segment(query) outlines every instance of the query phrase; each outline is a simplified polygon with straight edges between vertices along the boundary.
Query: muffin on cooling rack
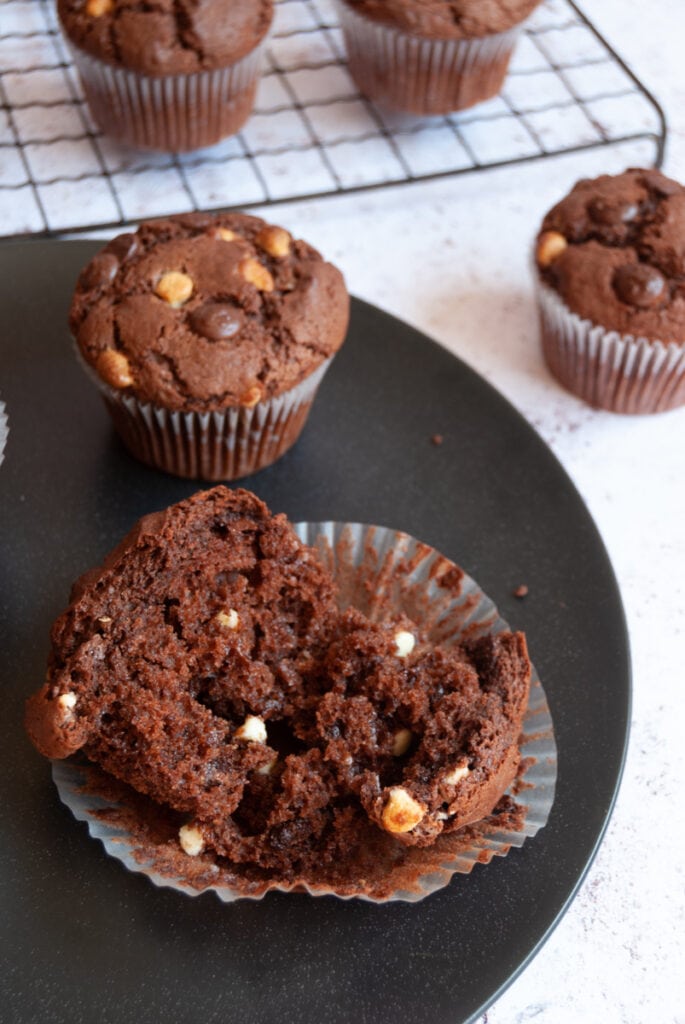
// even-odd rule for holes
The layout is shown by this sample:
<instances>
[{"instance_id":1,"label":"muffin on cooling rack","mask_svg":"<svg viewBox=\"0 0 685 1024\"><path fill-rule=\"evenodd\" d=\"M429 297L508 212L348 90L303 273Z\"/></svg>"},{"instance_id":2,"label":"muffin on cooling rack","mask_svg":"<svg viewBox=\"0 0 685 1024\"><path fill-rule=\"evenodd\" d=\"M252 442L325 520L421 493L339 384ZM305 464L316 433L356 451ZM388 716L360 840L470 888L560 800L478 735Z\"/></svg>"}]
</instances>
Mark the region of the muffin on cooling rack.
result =
<instances>
[{"instance_id":1,"label":"muffin on cooling rack","mask_svg":"<svg viewBox=\"0 0 685 1024\"><path fill-rule=\"evenodd\" d=\"M251 474L273 462L297 441L325 371L345 338L350 302L341 273L308 244L258 218L238 213L215 215L197 213L143 223L135 234L119 235L91 260L79 277L70 311L70 325L83 361L101 391L119 433L130 452L148 464L180 476L224 481Z\"/></svg>"},{"instance_id":2,"label":"muffin on cooling rack","mask_svg":"<svg viewBox=\"0 0 685 1024\"><path fill-rule=\"evenodd\" d=\"M422 115L442 114L466 108L496 95L503 84L513 49L524 21L540 0L440 0L335 0L343 31L350 72L361 90L371 99L390 108Z\"/></svg>"},{"instance_id":3,"label":"muffin on cooling rack","mask_svg":"<svg viewBox=\"0 0 685 1024\"><path fill-rule=\"evenodd\" d=\"M273 0L243 0L228 4L220 0L197 0L192 4L180 4L170 0L158 0L153 4L142 4L129 0L58 0L58 16L81 79L89 108L102 130L132 145L172 151L189 150L209 145L238 131L251 113L260 69L261 45L273 18Z\"/></svg>"},{"instance_id":4,"label":"muffin on cooling rack","mask_svg":"<svg viewBox=\"0 0 685 1024\"><path fill-rule=\"evenodd\" d=\"M568 195L546 214L535 246L543 354L552 373L569 390L595 407L623 413L654 413L685 404L685 187L655 170L631 169L619 175L579 181Z\"/></svg>"}]
</instances>

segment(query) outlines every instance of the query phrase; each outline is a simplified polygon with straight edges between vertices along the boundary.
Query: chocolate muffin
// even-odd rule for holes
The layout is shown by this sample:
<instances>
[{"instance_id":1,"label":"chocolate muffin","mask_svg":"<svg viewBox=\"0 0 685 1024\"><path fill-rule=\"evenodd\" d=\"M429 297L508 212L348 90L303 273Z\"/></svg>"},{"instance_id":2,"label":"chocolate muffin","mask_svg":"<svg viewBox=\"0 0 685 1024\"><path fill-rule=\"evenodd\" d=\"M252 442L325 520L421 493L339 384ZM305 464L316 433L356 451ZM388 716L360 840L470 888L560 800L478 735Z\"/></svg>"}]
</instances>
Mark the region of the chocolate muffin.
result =
<instances>
[{"instance_id":1,"label":"chocolate muffin","mask_svg":"<svg viewBox=\"0 0 685 1024\"><path fill-rule=\"evenodd\" d=\"M392 108L417 114L436 115L464 109L496 95L501 89L515 43L524 21L541 0L456 0L335 0L344 34L350 72L361 90L374 101Z\"/></svg>"},{"instance_id":2,"label":"chocolate muffin","mask_svg":"<svg viewBox=\"0 0 685 1024\"><path fill-rule=\"evenodd\" d=\"M231 213L218 215L190 214L142 224L135 234L118 235L88 263L78 280L70 312L70 325L82 357L101 390L120 435L131 452L145 462L178 475L214 480L241 477L271 463L290 447L300 434L322 377L346 334L350 302L341 273L305 242L296 240L284 229L247 215Z\"/></svg>"},{"instance_id":3,"label":"chocolate muffin","mask_svg":"<svg viewBox=\"0 0 685 1024\"><path fill-rule=\"evenodd\" d=\"M134 0L58 0L58 16L82 81L88 106L101 129L133 145L165 150L188 150L209 145L238 131L251 113L260 68L261 44L273 18L273 0L240 0L227 4L219 0L160 0L152 4L141 4Z\"/></svg>"},{"instance_id":4,"label":"chocolate muffin","mask_svg":"<svg viewBox=\"0 0 685 1024\"><path fill-rule=\"evenodd\" d=\"M178 849L191 858L205 852L290 884L322 882L342 891L364 893L370 850L381 840L396 848L424 846L490 813L516 775L520 758L518 741L529 692L530 667L523 635L505 632L444 648L427 643L419 625L402 616L375 623L354 609L338 611L334 581L313 550L302 544L283 515L273 516L253 494L216 487L142 520L102 564L75 584L70 606L54 625L46 683L27 705L26 726L34 745L47 757L64 758L78 751L174 815Z\"/></svg>"},{"instance_id":5,"label":"chocolate muffin","mask_svg":"<svg viewBox=\"0 0 685 1024\"><path fill-rule=\"evenodd\" d=\"M543 350L550 371L566 388L596 407L624 413L648 413L669 409L685 403L685 187L655 170L632 169L616 176L605 175L593 180L582 180L545 217L536 244Z\"/></svg>"}]
</instances>

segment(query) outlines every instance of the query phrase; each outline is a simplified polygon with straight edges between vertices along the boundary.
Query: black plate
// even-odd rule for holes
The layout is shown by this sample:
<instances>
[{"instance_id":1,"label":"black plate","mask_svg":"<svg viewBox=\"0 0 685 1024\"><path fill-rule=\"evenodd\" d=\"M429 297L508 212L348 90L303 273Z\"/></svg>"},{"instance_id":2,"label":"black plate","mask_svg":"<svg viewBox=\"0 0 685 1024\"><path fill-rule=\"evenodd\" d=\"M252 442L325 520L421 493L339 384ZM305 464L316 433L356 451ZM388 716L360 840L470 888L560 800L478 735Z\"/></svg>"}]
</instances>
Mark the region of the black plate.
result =
<instances>
[{"instance_id":1,"label":"black plate","mask_svg":"<svg viewBox=\"0 0 685 1024\"><path fill-rule=\"evenodd\" d=\"M374 905L274 893L262 901L223 905L211 894L192 899L154 886L109 857L60 803L46 763L32 750L22 731L23 699L42 682L51 620L64 608L72 579L99 560L140 515L190 495L197 486L147 469L129 457L115 438L101 402L75 362L64 322L77 271L98 246L90 242L6 244L0 251L1 327L0 397L9 405L10 437L0 478L2 708L4 722L0 774L4 787L2 861L3 1013L14 1022L222 1022L430 1024L470 1021L507 985L549 934L580 882L604 831L622 768L630 707L629 657L624 618L615 580L598 533L567 475L527 423L476 373L415 330L356 300L349 339L324 382L308 426L294 451L247 482L273 508L297 519L375 522L408 531L465 566L515 627L524 628L552 708L559 750L558 794L548 826L532 841L417 904ZM511 595L521 582L530 588L524 602ZM435 433L445 436L441 447L430 443Z\"/></svg>"}]
</instances>

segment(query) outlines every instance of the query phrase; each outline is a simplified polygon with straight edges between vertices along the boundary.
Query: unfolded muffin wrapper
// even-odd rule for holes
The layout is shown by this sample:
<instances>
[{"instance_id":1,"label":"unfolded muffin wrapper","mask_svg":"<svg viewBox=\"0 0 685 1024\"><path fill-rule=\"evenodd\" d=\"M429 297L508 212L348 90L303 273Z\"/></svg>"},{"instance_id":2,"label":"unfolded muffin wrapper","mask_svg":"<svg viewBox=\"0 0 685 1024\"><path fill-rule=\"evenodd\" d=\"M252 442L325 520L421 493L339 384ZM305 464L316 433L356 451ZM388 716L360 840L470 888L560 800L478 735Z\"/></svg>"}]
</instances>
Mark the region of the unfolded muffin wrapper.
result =
<instances>
[{"instance_id":1,"label":"unfolded muffin wrapper","mask_svg":"<svg viewBox=\"0 0 685 1024\"><path fill-rule=\"evenodd\" d=\"M119 435L131 454L151 466L180 477L214 481L231 481L250 475L273 463L296 442L304 426L319 386L333 358L326 359L299 383L281 395L260 402L251 408L236 406L213 412L193 412L171 411L137 399L108 385L76 350L79 361L100 391Z\"/></svg>"},{"instance_id":2,"label":"unfolded muffin wrapper","mask_svg":"<svg viewBox=\"0 0 685 1024\"><path fill-rule=\"evenodd\" d=\"M0 463L1 465L4 458L4 453L8 435L8 421L4 402L0 402Z\"/></svg>"},{"instance_id":3,"label":"unfolded muffin wrapper","mask_svg":"<svg viewBox=\"0 0 685 1024\"><path fill-rule=\"evenodd\" d=\"M458 39L432 39L408 33L397 27L383 24L353 10L345 0L334 0L344 36L350 73L363 93L379 104L401 111L423 115L437 115L468 108L497 94L501 89L513 50L522 28L522 24L505 31L478 38Z\"/></svg>"},{"instance_id":4,"label":"unfolded muffin wrapper","mask_svg":"<svg viewBox=\"0 0 685 1024\"><path fill-rule=\"evenodd\" d=\"M625 414L645 414L665 411L685 404L685 343L663 342L607 330L572 312L558 294L536 276L541 323L541 334L543 353L550 371L565 388L594 407Z\"/></svg>"},{"instance_id":5,"label":"unfolded muffin wrapper","mask_svg":"<svg viewBox=\"0 0 685 1024\"><path fill-rule=\"evenodd\" d=\"M133 146L168 151L187 151L211 145L223 138L237 133L250 115L261 70L264 47L262 42L241 59L226 67L184 74L152 76L112 65L87 53L67 40L74 63L78 71L90 111L102 130Z\"/></svg>"},{"instance_id":6,"label":"unfolded muffin wrapper","mask_svg":"<svg viewBox=\"0 0 685 1024\"><path fill-rule=\"evenodd\" d=\"M383 897L347 890L342 893L328 886L301 879L286 885L276 879L238 886L212 882L212 873L220 874L209 853L188 859L188 866L195 874L191 880L169 872L164 848L156 858L138 845L132 833L104 818L117 805L88 791L87 768L77 760L54 761L52 771L61 798L77 818L86 822L91 835L101 840L107 851L132 871L145 873L157 886L171 887L191 896L211 890L225 903L242 898L261 899L268 891L295 892L363 899L379 903L393 900L415 902L447 885L455 873L468 874L476 864L488 863L494 856L505 856L513 846L519 847L546 824L553 804L557 771L557 754L550 711L540 680L533 668L530 696L520 743L523 771L511 790L522 811L514 829L497 825L497 814L479 824L439 838L428 848L397 846L398 859L386 879ZM490 600L470 577L463 573L458 584L441 585L440 579L449 569L454 577L454 564L429 547L403 533L382 527L327 522L297 524L295 528L301 540L317 548L339 587L341 608L354 606L376 621L402 613L412 618L428 641L449 646L462 640L509 629Z\"/></svg>"}]
</instances>

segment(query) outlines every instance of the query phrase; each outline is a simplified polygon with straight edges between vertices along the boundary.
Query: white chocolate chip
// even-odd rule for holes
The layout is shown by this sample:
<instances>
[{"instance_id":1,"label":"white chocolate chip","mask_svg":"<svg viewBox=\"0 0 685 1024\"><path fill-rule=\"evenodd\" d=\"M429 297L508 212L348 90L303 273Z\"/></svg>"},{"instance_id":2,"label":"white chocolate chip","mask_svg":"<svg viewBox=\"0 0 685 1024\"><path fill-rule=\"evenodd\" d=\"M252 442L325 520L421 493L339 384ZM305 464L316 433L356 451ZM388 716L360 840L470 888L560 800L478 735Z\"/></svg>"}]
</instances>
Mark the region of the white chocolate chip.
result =
<instances>
[{"instance_id":1,"label":"white chocolate chip","mask_svg":"<svg viewBox=\"0 0 685 1024\"><path fill-rule=\"evenodd\" d=\"M112 617L105 615L98 617L97 621L100 625L104 626L109 625L112 621Z\"/></svg>"},{"instance_id":2,"label":"white chocolate chip","mask_svg":"<svg viewBox=\"0 0 685 1024\"><path fill-rule=\"evenodd\" d=\"M271 775L276 766L278 760L278 756L274 756L269 762L263 765L256 770L256 774L266 776Z\"/></svg>"},{"instance_id":3,"label":"white chocolate chip","mask_svg":"<svg viewBox=\"0 0 685 1024\"><path fill-rule=\"evenodd\" d=\"M396 650L396 655L401 658L407 657L414 649L416 641L414 636L411 632L404 630L400 630L394 634L394 639Z\"/></svg>"},{"instance_id":4,"label":"white chocolate chip","mask_svg":"<svg viewBox=\"0 0 685 1024\"><path fill-rule=\"evenodd\" d=\"M77 704L77 697L75 693L71 692L64 693L58 697L57 702L62 710L68 713L71 713Z\"/></svg>"},{"instance_id":5,"label":"white chocolate chip","mask_svg":"<svg viewBox=\"0 0 685 1024\"><path fill-rule=\"evenodd\" d=\"M129 361L125 354L112 348L105 348L98 356L95 363L95 368L100 377L113 388L122 389L133 386L134 380Z\"/></svg>"},{"instance_id":6,"label":"white chocolate chip","mask_svg":"<svg viewBox=\"0 0 685 1024\"><path fill-rule=\"evenodd\" d=\"M251 742L266 743L267 735L266 727L262 719L257 716L248 715L242 725L236 730L235 739Z\"/></svg>"},{"instance_id":7,"label":"white chocolate chip","mask_svg":"<svg viewBox=\"0 0 685 1024\"><path fill-rule=\"evenodd\" d=\"M427 809L411 796L409 792L402 787L393 787L389 791L387 800L381 816L382 825L389 832L399 834L409 832L418 825L425 815Z\"/></svg>"},{"instance_id":8,"label":"white chocolate chip","mask_svg":"<svg viewBox=\"0 0 685 1024\"><path fill-rule=\"evenodd\" d=\"M273 278L269 270L254 257L246 257L239 265L239 271L245 280L256 287L259 291L268 292L272 292L275 286Z\"/></svg>"},{"instance_id":9,"label":"white chocolate chip","mask_svg":"<svg viewBox=\"0 0 685 1024\"><path fill-rule=\"evenodd\" d=\"M174 308L180 308L192 295L194 288L193 280L189 275L178 271L170 271L163 274L159 279L155 287L155 293L162 299Z\"/></svg>"},{"instance_id":10,"label":"white chocolate chip","mask_svg":"<svg viewBox=\"0 0 685 1024\"><path fill-rule=\"evenodd\" d=\"M183 825L179 831L179 842L181 847L186 854L193 857L198 855L203 851L205 844L203 835L197 826L191 825Z\"/></svg>"},{"instance_id":11,"label":"white chocolate chip","mask_svg":"<svg viewBox=\"0 0 685 1024\"><path fill-rule=\"evenodd\" d=\"M257 244L270 255L276 258L283 258L289 254L291 246L291 238L288 232L284 229L279 227L267 225L260 231L256 237Z\"/></svg>"},{"instance_id":12,"label":"white chocolate chip","mask_svg":"<svg viewBox=\"0 0 685 1024\"><path fill-rule=\"evenodd\" d=\"M396 757L401 757L408 750L412 740L412 732L408 729L404 728L397 731L393 738L392 754Z\"/></svg>"},{"instance_id":13,"label":"white chocolate chip","mask_svg":"<svg viewBox=\"0 0 685 1024\"><path fill-rule=\"evenodd\" d=\"M114 5L113 0L86 0L85 11L91 17L98 18L108 13L112 10Z\"/></svg>"},{"instance_id":14,"label":"white chocolate chip","mask_svg":"<svg viewBox=\"0 0 685 1024\"><path fill-rule=\"evenodd\" d=\"M237 611L231 608L227 611L229 612L221 611L215 616L215 621L223 628L231 630L237 630L240 624L240 620Z\"/></svg>"},{"instance_id":15,"label":"white chocolate chip","mask_svg":"<svg viewBox=\"0 0 685 1024\"><path fill-rule=\"evenodd\" d=\"M554 231L545 231L540 236L537 243L536 252L536 258L540 267L545 268L549 266L568 247L568 243L566 239L560 232Z\"/></svg>"},{"instance_id":16,"label":"white chocolate chip","mask_svg":"<svg viewBox=\"0 0 685 1024\"><path fill-rule=\"evenodd\" d=\"M442 781L448 785L456 785L470 774L470 770L467 764L460 764L444 775Z\"/></svg>"}]
</instances>

